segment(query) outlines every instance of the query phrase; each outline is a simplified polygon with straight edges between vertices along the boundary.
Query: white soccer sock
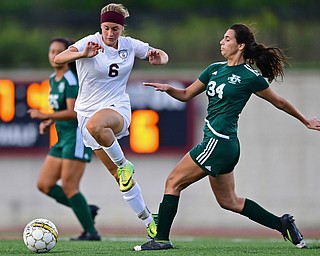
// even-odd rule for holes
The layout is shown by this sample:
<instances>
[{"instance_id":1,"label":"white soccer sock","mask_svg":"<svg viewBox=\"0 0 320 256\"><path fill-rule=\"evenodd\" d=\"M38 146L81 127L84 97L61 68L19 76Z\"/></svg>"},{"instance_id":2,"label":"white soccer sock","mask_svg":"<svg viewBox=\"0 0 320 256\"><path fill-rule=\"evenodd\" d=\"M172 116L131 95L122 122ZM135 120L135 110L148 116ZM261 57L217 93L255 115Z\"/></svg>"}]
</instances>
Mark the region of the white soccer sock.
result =
<instances>
[{"instance_id":1,"label":"white soccer sock","mask_svg":"<svg viewBox=\"0 0 320 256\"><path fill-rule=\"evenodd\" d=\"M133 187L128 191L122 193L124 200L129 204L131 208L137 215L145 224L147 226L151 223L152 219L152 216L147 208L143 199L140 186L136 182Z\"/></svg>"},{"instance_id":2,"label":"white soccer sock","mask_svg":"<svg viewBox=\"0 0 320 256\"><path fill-rule=\"evenodd\" d=\"M110 147L103 147L103 149L108 155L115 164L119 167L123 167L126 163L127 161L121 148L119 144L117 139L115 139L115 140Z\"/></svg>"}]
</instances>

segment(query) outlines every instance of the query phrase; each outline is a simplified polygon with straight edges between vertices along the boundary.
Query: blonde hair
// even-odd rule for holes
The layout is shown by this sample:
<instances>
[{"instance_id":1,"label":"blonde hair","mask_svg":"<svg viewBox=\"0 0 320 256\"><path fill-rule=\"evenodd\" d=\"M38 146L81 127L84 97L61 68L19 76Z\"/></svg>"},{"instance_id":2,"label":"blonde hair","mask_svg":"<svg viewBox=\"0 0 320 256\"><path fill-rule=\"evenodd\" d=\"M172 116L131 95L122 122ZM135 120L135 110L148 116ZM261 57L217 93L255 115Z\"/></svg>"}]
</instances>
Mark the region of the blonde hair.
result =
<instances>
[{"instance_id":1,"label":"blonde hair","mask_svg":"<svg viewBox=\"0 0 320 256\"><path fill-rule=\"evenodd\" d=\"M129 13L127 9L128 8L126 8L121 4L111 3L107 5L101 9L101 15L106 12L111 11L116 12L120 14L125 18L129 17Z\"/></svg>"}]
</instances>

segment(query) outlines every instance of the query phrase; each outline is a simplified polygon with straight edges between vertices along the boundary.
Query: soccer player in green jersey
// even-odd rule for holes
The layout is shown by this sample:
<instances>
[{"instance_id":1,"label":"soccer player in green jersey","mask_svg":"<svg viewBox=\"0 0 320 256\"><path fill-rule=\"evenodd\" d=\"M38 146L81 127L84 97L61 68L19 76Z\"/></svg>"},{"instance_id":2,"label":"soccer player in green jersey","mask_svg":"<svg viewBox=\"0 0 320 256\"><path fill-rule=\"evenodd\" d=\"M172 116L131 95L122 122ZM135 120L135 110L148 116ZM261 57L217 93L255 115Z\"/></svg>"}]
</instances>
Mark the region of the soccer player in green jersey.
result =
<instances>
[{"instance_id":1,"label":"soccer player in green jersey","mask_svg":"<svg viewBox=\"0 0 320 256\"><path fill-rule=\"evenodd\" d=\"M55 123L58 136L58 141L50 150L44 162L38 178L38 187L40 191L55 199L58 203L71 207L84 230L80 236L70 240L101 240L100 236L96 230L94 224L94 217L97 215L98 207L94 205L88 205L86 199L79 190L80 181L85 169L86 163L91 161L92 149L85 147L79 130L75 111L74 107L79 88L78 81L75 71L75 63L59 65L53 62L54 57L69 47L71 42L64 38L56 38L51 40L48 53L49 61L55 72L50 77L50 92L49 99L50 105L54 111L53 113L44 113L36 109L27 110L32 118L43 120L39 126L40 134L44 134L49 127ZM61 186L57 184L58 180L62 182Z\"/></svg>"},{"instance_id":2,"label":"soccer player in green jersey","mask_svg":"<svg viewBox=\"0 0 320 256\"><path fill-rule=\"evenodd\" d=\"M299 248L305 248L306 244L300 232L296 226L292 215L288 214L277 216L266 210L250 199L240 197L235 193L234 169L239 159L240 149L237 134L238 119L239 115L252 94L256 95L272 104L277 108L296 118L309 129L320 131L320 121L316 119L307 119L286 100L275 93L271 88L268 83L279 77L283 77L284 73L283 69L286 59L281 50L275 47L267 47L256 43L253 33L248 26L241 24L235 24L228 29L220 42L221 52L226 61L212 64L206 68L194 83L184 89L178 89L168 84L152 83L145 83L146 86L152 86L157 90L163 92L180 101L187 101L205 91L208 98L207 117L205 118L204 135L202 142L190 150L175 167L166 180L164 195L159 210L157 234L154 239L147 242L140 246L135 246L133 250L155 250L170 249L174 247L169 239L170 229L177 211L180 193L191 184L207 176L209 177L210 184L217 201L222 208L238 213L266 227L277 230L288 240ZM252 68L253 63L259 70Z\"/></svg>"}]
</instances>

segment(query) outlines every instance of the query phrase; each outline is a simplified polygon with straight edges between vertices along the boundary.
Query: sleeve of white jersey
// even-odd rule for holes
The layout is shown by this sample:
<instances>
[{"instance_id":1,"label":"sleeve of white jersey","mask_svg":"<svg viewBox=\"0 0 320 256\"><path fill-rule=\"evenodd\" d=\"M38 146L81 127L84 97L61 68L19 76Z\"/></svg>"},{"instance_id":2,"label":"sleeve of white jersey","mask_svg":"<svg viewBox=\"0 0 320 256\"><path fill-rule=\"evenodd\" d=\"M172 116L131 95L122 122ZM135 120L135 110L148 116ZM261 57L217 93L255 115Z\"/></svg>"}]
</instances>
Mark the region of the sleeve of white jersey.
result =
<instances>
[{"instance_id":1,"label":"sleeve of white jersey","mask_svg":"<svg viewBox=\"0 0 320 256\"><path fill-rule=\"evenodd\" d=\"M130 37L135 54L135 57L142 59L145 59L147 56L148 51L150 47L148 43L143 42L137 39L131 38Z\"/></svg>"},{"instance_id":2,"label":"sleeve of white jersey","mask_svg":"<svg viewBox=\"0 0 320 256\"><path fill-rule=\"evenodd\" d=\"M72 45L70 45L78 49L79 52L83 51L85 48L87 44L87 42L94 41L92 42L96 42L97 41L95 35L89 35L77 41Z\"/></svg>"}]
</instances>

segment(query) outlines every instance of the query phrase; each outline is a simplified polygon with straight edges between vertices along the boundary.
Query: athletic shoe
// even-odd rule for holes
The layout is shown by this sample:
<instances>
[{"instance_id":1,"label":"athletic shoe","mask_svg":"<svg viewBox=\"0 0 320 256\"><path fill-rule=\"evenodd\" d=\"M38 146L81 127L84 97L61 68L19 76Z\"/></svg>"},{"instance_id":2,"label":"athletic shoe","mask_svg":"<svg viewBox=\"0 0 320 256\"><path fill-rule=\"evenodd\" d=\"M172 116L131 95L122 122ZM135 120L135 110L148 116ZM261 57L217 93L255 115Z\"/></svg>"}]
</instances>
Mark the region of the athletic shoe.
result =
<instances>
[{"instance_id":1,"label":"athletic shoe","mask_svg":"<svg viewBox=\"0 0 320 256\"><path fill-rule=\"evenodd\" d=\"M98 213L99 207L95 205L89 205L90 210L93 221L95 224L95 217L96 217Z\"/></svg>"},{"instance_id":2,"label":"athletic shoe","mask_svg":"<svg viewBox=\"0 0 320 256\"><path fill-rule=\"evenodd\" d=\"M94 233L90 233L85 231L78 237L69 239L72 241L100 241L101 239L100 235L96 232Z\"/></svg>"},{"instance_id":3,"label":"athletic shoe","mask_svg":"<svg viewBox=\"0 0 320 256\"><path fill-rule=\"evenodd\" d=\"M152 239L156 236L157 232L157 223L156 225L154 218L148 226L147 229L148 237Z\"/></svg>"},{"instance_id":4,"label":"athletic shoe","mask_svg":"<svg viewBox=\"0 0 320 256\"><path fill-rule=\"evenodd\" d=\"M133 181L132 176L134 172L134 168L133 164L129 161L127 161L127 164L123 167L117 169L117 173L119 180L120 191L124 192L129 190L131 189L133 185Z\"/></svg>"},{"instance_id":5,"label":"athletic shoe","mask_svg":"<svg viewBox=\"0 0 320 256\"><path fill-rule=\"evenodd\" d=\"M280 219L281 220L282 228L282 234L284 238L284 239L289 241L297 247L300 248L306 248L307 246L300 231L298 229L296 225L295 226L295 221L292 215L288 214L284 214Z\"/></svg>"},{"instance_id":6,"label":"athletic shoe","mask_svg":"<svg viewBox=\"0 0 320 256\"><path fill-rule=\"evenodd\" d=\"M150 250L161 250L172 249L173 247L172 243L169 241L165 241L155 240L153 239L145 243L140 246L136 246L132 249L135 251Z\"/></svg>"}]
</instances>

